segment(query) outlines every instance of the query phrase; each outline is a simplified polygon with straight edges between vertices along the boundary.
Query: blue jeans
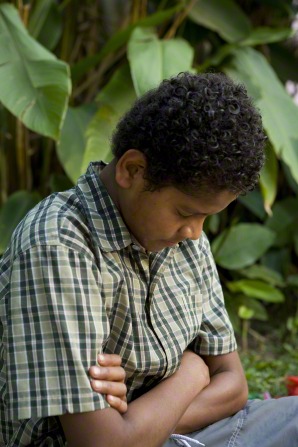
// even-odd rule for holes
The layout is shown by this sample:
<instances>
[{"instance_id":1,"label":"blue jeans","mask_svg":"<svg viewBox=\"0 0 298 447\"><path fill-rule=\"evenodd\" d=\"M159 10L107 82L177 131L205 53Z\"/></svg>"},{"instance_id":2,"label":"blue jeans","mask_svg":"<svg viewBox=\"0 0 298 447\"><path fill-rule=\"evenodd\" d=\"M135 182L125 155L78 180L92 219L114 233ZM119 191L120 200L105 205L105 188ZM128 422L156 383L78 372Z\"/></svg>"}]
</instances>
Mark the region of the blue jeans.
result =
<instances>
[{"instance_id":1,"label":"blue jeans","mask_svg":"<svg viewBox=\"0 0 298 447\"><path fill-rule=\"evenodd\" d=\"M163 447L176 447L177 445L193 447L199 446L198 441L208 447L298 447L298 396L296 397L286 397L278 399L260 400L252 400L248 401L244 408L234 415L212 424L201 430L187 434L185 437L178 439L170 439L165 443Z\"/></svg>"}]
</instances>

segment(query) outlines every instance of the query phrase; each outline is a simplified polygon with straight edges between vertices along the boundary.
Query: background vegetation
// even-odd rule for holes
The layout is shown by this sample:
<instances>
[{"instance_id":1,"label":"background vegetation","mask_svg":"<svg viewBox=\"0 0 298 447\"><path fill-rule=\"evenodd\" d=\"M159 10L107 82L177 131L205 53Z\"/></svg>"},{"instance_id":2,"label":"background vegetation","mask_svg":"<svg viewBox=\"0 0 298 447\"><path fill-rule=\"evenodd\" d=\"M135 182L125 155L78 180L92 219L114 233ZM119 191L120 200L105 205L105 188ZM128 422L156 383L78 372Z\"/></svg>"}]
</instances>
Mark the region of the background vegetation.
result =
<instances>
[{"instance_id":1,"label":"background vegetation","mask_svg":"<svg viewBox=\"0 0 298 447\"><path fill-rule=\"evenodd\" d=\"M298 334L298 136L297 132L298 108L285 89L286 81L298 82L298 45L294 30L298 4L289 0L161 0L87 0L83 2L78 0L16 0L10 2L0 1L0 254L2 254L16 225L29 209L46 195L72 186L91 160L111 160L109 138L119 117L131 105L135 98L159 83L162 79L186 70L197 72L222 71L244 83L261 111L268 139L266 164L261 176L259 188L219 215L208 219L205 229L209 236L224 288L226 303L234 326L241 339L242 350L247 351L248 343L266 355L266 345L270 339L293 357ZM271 371L278 367L271 364ZM255 384L257 374L252 375Z\"/></svg>"}]
</instances>

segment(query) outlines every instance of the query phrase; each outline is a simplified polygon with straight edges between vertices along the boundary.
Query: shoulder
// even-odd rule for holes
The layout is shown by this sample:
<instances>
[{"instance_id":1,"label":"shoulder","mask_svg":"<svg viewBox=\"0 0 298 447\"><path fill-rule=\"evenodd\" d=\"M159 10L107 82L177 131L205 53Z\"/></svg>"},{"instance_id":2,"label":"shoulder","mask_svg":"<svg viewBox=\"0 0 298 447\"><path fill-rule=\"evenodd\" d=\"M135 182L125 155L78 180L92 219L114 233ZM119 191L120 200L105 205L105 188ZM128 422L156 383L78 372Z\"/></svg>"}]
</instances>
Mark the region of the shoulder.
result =
<instances>
[{"instance_id":1,"label":"shoulder","mask_svg":"<svg viewBox=\"0 0 298 447\"><path fill-rule=\"evenodd\" d=\"M54 245L61 245L73 250L82 251L87 250L89 245L88 236L89 232L83 209L77 196L74 188L64 192L52 194L43 200L27 214L17 227L12 238L10 248L10 255L12 259L20 253L37 246L45 245L49 246Z\"/></svg>"}]
</instances>

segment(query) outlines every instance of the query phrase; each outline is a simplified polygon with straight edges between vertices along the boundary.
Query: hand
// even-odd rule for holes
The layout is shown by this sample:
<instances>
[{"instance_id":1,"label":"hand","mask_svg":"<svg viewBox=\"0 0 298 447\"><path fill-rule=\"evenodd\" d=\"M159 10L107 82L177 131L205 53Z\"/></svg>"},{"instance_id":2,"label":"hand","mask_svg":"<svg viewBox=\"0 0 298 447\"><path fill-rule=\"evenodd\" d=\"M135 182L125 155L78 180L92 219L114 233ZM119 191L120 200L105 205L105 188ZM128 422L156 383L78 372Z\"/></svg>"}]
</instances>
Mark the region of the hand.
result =
<instances>
[{"instance_id":1,"label":"hand","mask_svg":"<svg viewBox=\"0 0 298 447\"><path fill-rule=\"evenodd\" d=\"M100 354L98 357L98 362L99 366L93 366L88 370L91 378L91 387L96 392L106 395L106 399L110 406L122 414L127 411L127 402L126 397L127 389L125 383L125 372L121 365L121 356L114 354Z\"/></svg>"}]
</instances>

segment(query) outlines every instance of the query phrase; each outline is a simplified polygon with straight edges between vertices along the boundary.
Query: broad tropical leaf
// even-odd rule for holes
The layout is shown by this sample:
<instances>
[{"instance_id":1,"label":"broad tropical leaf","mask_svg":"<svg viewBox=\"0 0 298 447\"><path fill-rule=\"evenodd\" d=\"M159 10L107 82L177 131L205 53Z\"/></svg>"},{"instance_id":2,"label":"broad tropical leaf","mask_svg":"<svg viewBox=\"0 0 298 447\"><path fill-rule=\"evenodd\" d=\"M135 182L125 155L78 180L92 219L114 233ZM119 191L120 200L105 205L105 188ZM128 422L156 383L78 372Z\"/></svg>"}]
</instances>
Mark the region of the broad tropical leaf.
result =
<instances>
[{"instance_id":1,"label":"broad tropical leaf","mask_svg":"<svg viewBox=\"0 0 298 447\"><path fill-rule=\"evenodd\" d=\"M236 199L241 203L248 209L256 216L262 220L266 217L266 213L265 211L263 199L261 194L259 190L258 191L257 189L253 191L244 196L240 196Z\"/></svg>"},{"instance_id":2,"label":"broad tropical leaf","mask_svg":"<svg viewBox=\"0 0 298 447\"><path fill-rule=\"evenodd\" d=\"M269 215L273 214L271 208L275 200L277 192L278 172L278 164L276 156L271 146L267 144L266 153L266 162L261 172L260 179L260 186L262 194L264 201L264 205L265 209Z\"/></svg>"},{"instance_id":3,"label":"broad tropical leaf","mask_svg":"<svg viewBox=\"0 0 298 447\"><path fill-rule=\"evenodd\" d=\"M241 280L228 282L226 284L229 290L234 293L242 293L250 297L264 300L264 301L276 303L284 301L284 296L282 292L271 285L258 280L245 279Z\"/></svg>"},{"instance_id":4,"label":"broad tropical leaf","mask_svg":"<svg viewBox=\"0 0 298 447\"><path fill-rule=\"evenodd\" d=\"M217 264L225 268L232 269L240 269L250 265L259 259L274 242L276 236L274 232L268 228L258 224L246 224L244 223L233 226L230 228L223 231L218 238L215 239L212 244L212 248L215 260Z\"/></svg>"},{"instance_id":5,"label":"broad tropical leaf","mask_svg":"<svg viewBox=\"0 0 298 447\"><path fill-rule=\"evenodd\" d=\"M48 49L50 50L54 49L58 42L61 36L62 30L62 18L56 0L36 0L34 3L34 7L29 19L28 30L32 37L34 37L40 43Z\"/></svg>"},{"instance_id":6,"label":"broad tropical leaf","mask_svg":"<svg viewBox=\"0 0 298 447\"><path fill-rule=\"evenodd\" d=\"M1 85L0 94L0 101L31 130L54 139L58 139L61 127L66 110L68 98L70 91L70 81L67 64L59 60L34 40L23 26L17 11L12 5L4 3L0 7L0 81Z\"/></svg>"},{"instance_id":7,"label":"broad tropical leaf","mask_svg":"<svg viewBox=\"0 0 298 447\"><path fill-rule=\"evenodd\" d=\"M132 34L128 46L128 57L130 65L132 78L136 92L138 96L155 87L163 80L184 71L191 71L194 53L194 51L187 41L178 38L166 40L160 40L152 29L148 28L136 28Z\"/></svg>"},{"instance_id":8,"label":"broad tropical leaf","mask_svg":"<svg viewBox=\"0 0 298 447\"><path fill-rule=\"evenodd\" d=\"M280 273L265 266L263 265L255 264L250 266L245 269L240 270L239 273L244 276L251 279L258 279L268 283L272 285L273 286L283 287L285 286L285 282L282 277Z\"/></svg>"},{"instance_id":9,"label":"broad tropical leaf","mask_svg":"<svg viewBox=\"0 0 298 447\"><path fill-rule=\"evenodd\" d=\"M34 206L42 199L37 193L30 193L26 191L18 191L11 195L0 211L0 255L4 252L10 240L12 234L15 228L20 221L27 213Z\"/></svg>"},{"instance_id":10,"label":"broad tropical leaf","mask_svg":"<svg viewBox=\"0 0 298 447\"><path fill-rule=\"evenodd\" d=\"M275 42L284 41L293 35L293 30L290 28L278 28L262 27L257 28L253 28L249 36L242 41L241 40L241 45L254 46L258 45L271 43Z\"/></svg>"},{"instance_id":11,"label":"broad tropical leaf","mask_svg":"<svg viewBox=\"0 0 298 447\"><path fill-rule=\"evenodd\" d=\"M254 99L262 114L264 126L277 156L281 158L289 167L294 178L298 183L298 138L297 134L298 108L290 97L263 55L259 52L251 48L235 48L230 52L233 56L230 62L223 67L224 71L235 79L245 84L249 93Z\"/></svg>"},{"instance_id":12,"label":"broad tropical leaf","mask_svg":"<svg viewBox=\"0 0 298 447\"><path fill-rule=\"evenodd\" d=\"M272 209L272 216L267 219L266 223L266 227L272 230L276 233L276 238L275 245L279 246L283 246L289 243L293 240L294 235L294 231L297 227L298 223L298 199L296 198L289 197L281 201L275 203Z\"/></svg>"},{"instance_id":13,"label":"broad tropical leaf","mask_svg":"<svg viewBox=\"0 0 298 447\"><path fill-rule=\"evenodd\" d=\"M231 43L240 41L247 37L251 31L251 25L249 19L237 4L237 3L232 0L197 0L194 6L191 10L189 14L190 19L196 23L217 32L224 40Z\"/></svg>"},{"instance_id":14,"label":"broad tropical leaf","mask_svg":"<svg viewBox=\"0 0 298 447\"><path fill-rule=\"evenodd\" d=\"M129 67L125 65L115 73L111 80L99 94L97 100L99 104L99 108L89 124L86 132L87 144L80 172L84 172L91 161L102 160L108 162L111 160L112 156L110 140L113 132L119 119L132 104L136 98L129 71Z\"/></svg>"},{"instance_id":15,"label":"broad tropical leaf","mask_svg":"<svg viewBox=\"0 0 298 447\"><path fill-rule=\"evenodd\" d=\"M145 17L112 35L109 40L101 51L95 55L89 56L77 63L72 69L72 78L77 81L87 72L103 60L107 55L116 51L128 42L131 34L136 27L147 27L159 25L170 18L184 7L182 3L172 8L162 10Z\"/></svg>"},{"instance_id":16,"label":"broad tropical leaf","mask_svg":"<svg viewBox=\"0 0 298 447\"><path fill-rule=\"evenodd\" d=\"M66 116L62 130L60 140L57 146L57 153L61 163L70 179L75 183L80 175L81 173L81 167L86 146L86 137L85 135L87 127L92 117L96 113L96 108L94 104L87 104L76 108L69 107Z\"/></svg>"}]
</instances>

